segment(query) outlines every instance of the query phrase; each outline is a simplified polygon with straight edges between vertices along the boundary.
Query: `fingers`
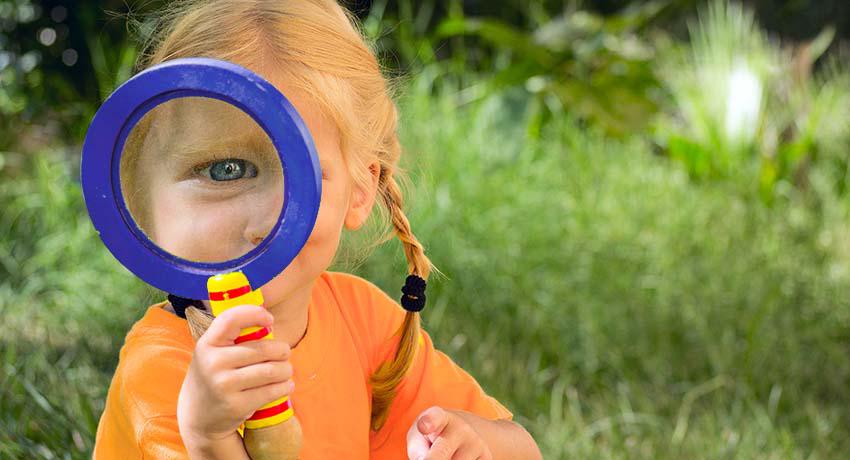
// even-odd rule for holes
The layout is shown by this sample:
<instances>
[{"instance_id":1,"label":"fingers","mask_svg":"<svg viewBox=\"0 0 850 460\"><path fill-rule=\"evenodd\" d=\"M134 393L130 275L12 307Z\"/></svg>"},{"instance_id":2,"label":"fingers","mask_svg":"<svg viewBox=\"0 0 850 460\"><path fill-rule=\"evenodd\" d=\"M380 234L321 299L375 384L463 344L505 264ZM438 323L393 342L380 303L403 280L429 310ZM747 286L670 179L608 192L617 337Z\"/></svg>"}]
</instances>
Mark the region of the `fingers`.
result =
<instances>
[{"instance_id":1,"label":"fingers","mask_svg":"<svg viewBox=\"0 0 850 460\"><path fill-rule=\"evenodd\" d=\"M409 430L407 436L409 460L491 460L492 456L486 443L468 422L454 413L435 406L423 411L419 417Z\"/></svg>"},{"instance_id":2,"label":"fingers","mask_svg":"<svg viewBox=\"0 0 850 460\"><path fill-rule=\"evenodd\" d=\"M407 434L407 452L409 460L418 460L423 459L427 455L431 445L431 441L419 431L416 422L410 428Z\"/></svg>"},{"instance_id":3,"label":"fingers","mask_svg":"<svg viewBox=\"0 0 850 460\"><path fill-rule=\"evenodd\" d=\"M235 388L242 391L265 386L271 384L285 382L291 379L293 373L293 369L291 363L287 361L267 361L236 369L228 373L228 377L235 383Z\"/></svg>"},{"instance_id":4,"label":"fingers","mask_svg":"<svg viewBox=\"0 0 850 460\"><path fill-rule=\"evenodd\" d=\"M287 361L291 354L291 349L289 345L281 340L257 340L242 343L237 345L222 348L220 353L222 361L230 368L238 368L266 361Z\"/></svg>"},{"instance_id":5,"label":"fingers","mask_svg":"<svg viewBox=\"0 0 850 460\"><path fill-rule=\"evenodd\" d=\"M487 457L480 455L478 450L472 448L468 448L461 446L450 458L450 460L492 460Z\"/></svg>"},{"instance_id":6,"label":"fingers","mask_svg":"<svg viewBox=\"0 0 850 460\"><path fill-rule=\"evenodd\" d=\"M446 430L444 430L440 437L436 439L431 448L431 456L425 459L443 460L492 460L492 454L485 442L468 423L450 423Z\"/></svg>"},{"instance_id":7,"label":"fingers","mask_svg":"<svg viewBox=\"0 0 850 460\"><path fill-rule=\"evenodd\" d=\"M451 460L459 448L461 439L456 430L444 430L435 440L432 444L428 453L424 458L424 460Z\"/></svg>"},{"instance_id":8,"label":"fingers","mask_svg":"<svg viewBox=\"0 0 850 460\"><path fill-rule=\"evenodd\" d=\"M234 344L235 339L239 336L242 329L255 326L262 327L270 327L273 322L273 316L265 308L252 305L240 305L227 310L222 313L213 320L209 328L199 341L212 346L229 346Z\"/></svg>"},{"instance_id":9,"label":"fingers","mask_svg":"<svg viewBox=\"0 0 850 460\"><path fill-rule=\"evenodd\" d=\"M289 395L294 387L291 380L274 383L260 387L246 390L241 393L241 397L246 405L255 409L285 396Z\"/></svg>"},{"instance_id":10,"label":"fingers","mask_svg":"<svg viewBox=\"0 0 850 460\"><path fill-rule=\"evenodd\" d=\"M408 458L415 460L436 458L449 460L455 449L444 440L440 439L444 434L449 421L449 414L442 408L435 406L422 412L416 421L412 426L408 433ZM436 444L439 440L440 444Z\"/></svg>"}]
</instances>

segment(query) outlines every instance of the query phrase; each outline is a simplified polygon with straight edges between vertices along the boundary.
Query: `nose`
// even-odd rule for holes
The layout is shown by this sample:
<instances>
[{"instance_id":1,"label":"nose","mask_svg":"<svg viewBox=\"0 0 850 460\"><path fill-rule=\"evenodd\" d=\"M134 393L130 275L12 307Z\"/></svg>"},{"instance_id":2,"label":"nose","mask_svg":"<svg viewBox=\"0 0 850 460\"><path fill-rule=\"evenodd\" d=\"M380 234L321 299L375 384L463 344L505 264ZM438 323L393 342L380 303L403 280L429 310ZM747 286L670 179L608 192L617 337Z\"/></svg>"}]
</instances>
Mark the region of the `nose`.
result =
<instances>
[{"instance_id":1,"label":"nose","mask_svg":"<svg viewBox=\"0 0 850 460\"><path fill-rule=\"evenodd\" d=\"M253 209L251 210L250 217L245 228L243 238L253 246L259 245L269 234L279 218L282 208L282 199L275 196L261 201L256 201L250 205Z\"/></svg>"},{"instance_id":2,"label":"nose","mask_svg":"<svg viewBox=\"0 0 850 460\"><path fill-rule=\"evenodd\" d=\"M256 216L245 229L244 239L255 246L261 243L266 238L276 222L279 216L279 211L275 212L268 212L264 210L257 213L262 215Z\"/></svg>"}]
</instances>

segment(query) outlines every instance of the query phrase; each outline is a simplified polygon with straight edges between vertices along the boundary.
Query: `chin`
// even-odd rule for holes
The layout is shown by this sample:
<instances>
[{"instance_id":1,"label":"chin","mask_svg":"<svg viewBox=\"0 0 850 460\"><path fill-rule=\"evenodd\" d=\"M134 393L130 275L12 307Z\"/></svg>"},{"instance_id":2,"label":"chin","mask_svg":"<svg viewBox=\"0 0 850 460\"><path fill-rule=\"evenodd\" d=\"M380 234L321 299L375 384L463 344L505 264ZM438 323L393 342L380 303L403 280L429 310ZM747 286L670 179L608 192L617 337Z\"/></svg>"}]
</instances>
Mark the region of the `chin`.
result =
<instances>
[{"instance_id":1,"label":"chin","mask_svg":"<svg viewBox=\"0 0 850 460\"><path fill-rule=\"evenodd\" d=\"M298 291L307 287L312 288L313 283L319 276L323 270L306 270L295 261L285 269L285 270L262 287L263 296L267 307L279 303L291 297Z\"/></svg>"},{"instance_id":2,"label":"chin","mask_svg":"<svg viewBox=\"0 0 850 460\"><path fill-rule=\"evenodd\" d=\"M306 288L312 290L314 283L323 272L330 266L338 245L338 239L317 238L314 234L301 251L284 271L262 287L263 295L267 306L276 304L286 300L301 290Z\"/></svg>"}]
</instances>

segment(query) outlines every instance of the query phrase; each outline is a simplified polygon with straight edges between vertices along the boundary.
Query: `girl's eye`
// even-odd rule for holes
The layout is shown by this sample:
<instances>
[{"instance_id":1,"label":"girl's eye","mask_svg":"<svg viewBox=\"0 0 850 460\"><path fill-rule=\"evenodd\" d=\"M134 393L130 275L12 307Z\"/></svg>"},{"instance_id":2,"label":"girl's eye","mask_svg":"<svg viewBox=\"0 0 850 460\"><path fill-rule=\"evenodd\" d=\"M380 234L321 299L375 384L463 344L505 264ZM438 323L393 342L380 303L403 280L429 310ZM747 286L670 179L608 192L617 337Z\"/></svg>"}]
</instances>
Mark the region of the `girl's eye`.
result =
<instances>
[{"instance_id":1,"label":"girl's eye","mask_svg":"<svg viewBox=\"0 0 850 460\"><path fill-rule=\"evenodd\" d=\"M258 172L256 165L246 160L236 159L232 158L213 162L202 168L199 171L202 175L209 178L214 181L230 181L245 178L252 178L257 176Z\"/></svg>"}]
</instances>

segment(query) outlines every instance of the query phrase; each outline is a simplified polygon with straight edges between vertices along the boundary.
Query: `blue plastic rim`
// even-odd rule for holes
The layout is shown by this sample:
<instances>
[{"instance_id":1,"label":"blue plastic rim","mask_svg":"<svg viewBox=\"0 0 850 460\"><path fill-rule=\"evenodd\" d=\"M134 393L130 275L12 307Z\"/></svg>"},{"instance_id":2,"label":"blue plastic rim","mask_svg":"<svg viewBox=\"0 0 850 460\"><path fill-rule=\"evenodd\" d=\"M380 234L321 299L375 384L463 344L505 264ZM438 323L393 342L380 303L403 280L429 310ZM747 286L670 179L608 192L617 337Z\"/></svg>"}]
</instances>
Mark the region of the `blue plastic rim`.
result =
<instances>
[{"instance_id":1,"label":"blue plastic rim","mask_svg":"<svg viewBox=\"0 0 850 460\"><path fill-rule=\"evenodd\" d=\"M321 194L321 169L313 140L303 120L289 101L269 82L245 68L229 62L207 58L184 58L166 62L143 71L120 86L104 103L95 115L86 135L82 153L81 179L85 203L94 226L107 248L129 270L154 287L179 296L195 299L207 299L207 279L213 275L241 270L254 288L261 287L284 270L301 250L313 229L318 213ZM177 257L161 249L145 235L132 218L121 193L119 166L125 140L132 129L144 115L159 104L179 97L208 97L230 103L249 115L265 130L278 153L283 170L283 208L273 229L262 243L240 258L220 263L195 262Z\"/></svg>"}]
</instances>

